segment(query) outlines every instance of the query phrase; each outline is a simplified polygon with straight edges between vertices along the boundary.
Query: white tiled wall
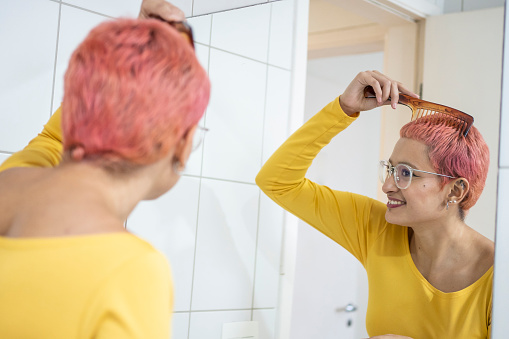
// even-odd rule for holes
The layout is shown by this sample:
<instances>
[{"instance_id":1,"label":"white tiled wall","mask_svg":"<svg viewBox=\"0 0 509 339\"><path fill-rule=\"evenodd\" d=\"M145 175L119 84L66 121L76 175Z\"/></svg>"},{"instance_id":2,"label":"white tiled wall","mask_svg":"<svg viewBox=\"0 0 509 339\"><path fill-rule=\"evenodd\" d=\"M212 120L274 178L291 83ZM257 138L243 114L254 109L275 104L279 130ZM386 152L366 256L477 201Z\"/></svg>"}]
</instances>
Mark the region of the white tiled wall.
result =
<instances>
[{"instance_id":1,"label":"white tiled wall","mask_svg":"<svg viewBox=\"0 0 509 339\"><path fill-rule=\"evenodd\" d=\"M2 49L0 56L0 99L2 110L2 116L0 126L0 151L13 152L23 147L39 131L50 115L54 62L58 28L59 6L56 2L35 0L20 0L1 3L0 8L0 45Z\"/></svg>"},{"instance_id":2,"label":"white tiled wall","mask_svg":"<svg viewBox=\"0 0 509 339\"><path fill-rule=\"evenodd\" d=\"M173 0L184 11L194 31L197 57L208 72L212 83L211 101L201 124L210 129L201 147L193 153L181 180L170 192L154 201L140 203L126 222L128 229L151 242L166 255L171 263L175 287L175 313L173 317L173 339L220 339L223 322L258 321L261 339L274 338L282 238L283 210L262 195L253 181L262 164L287 136L288 127L292 62L293 1L229 0ZM0 5L0 43L5 53L0 53L0 96L3 110L0 126L0 163L23 146L40 131L52 112L59 106L63 95L63 76L72 52L94 26L113 17L137 15L141 0L4 0Z\"/></svg>"},{"instance_id":3,"label":"white tiled wall","mask_svg":"<svg viewBox=\"0 0 509 339\"><path fill-rule=\"evenodd\" d=\"M453 13L457 12L477 10L481 9L504 6L506 0L444 0L444 13Z\"/></svg>"},{"instance_id":4,"label":"white tiled wall","mask_svg":"<svg viewBox=\"0 0 509 339\"><path fill-rule=\"evenodd\" d=\"M509 324L506 320L509 313L509 288L507 282L509 278L509 208L509 138L507 134L509 133L509 27L507 23L509 19L509 14L507 6L505 12L504 61L504 65L502 77L502 103L501 107L500 132L501 138L499 148L498 196L497 203L497 223L495 237L496 250L495 257L494 286L493 325L492 326L492 339L498 339L505 338L509 330Z\"/></svg>"}]
</instances>

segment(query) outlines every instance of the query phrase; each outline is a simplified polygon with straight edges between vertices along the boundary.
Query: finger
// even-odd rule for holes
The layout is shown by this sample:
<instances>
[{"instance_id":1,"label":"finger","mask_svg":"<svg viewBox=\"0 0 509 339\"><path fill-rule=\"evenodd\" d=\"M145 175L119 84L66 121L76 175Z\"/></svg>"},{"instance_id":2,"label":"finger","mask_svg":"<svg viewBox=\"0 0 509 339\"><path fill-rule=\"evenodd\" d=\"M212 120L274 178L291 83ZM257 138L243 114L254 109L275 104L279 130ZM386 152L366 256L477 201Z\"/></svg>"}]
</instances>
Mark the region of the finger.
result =
<instances>
[{"instance_id":1,"label":"finger","mask_svg":"<svg viewBox=\"0 0 509 339\"><path fill-rule=\"evenodd\" d=\"M158 15L163 19L167 21L185 21L186 19L184 12L177 7L170 4L170 3L165 2L159 6L158 11L156 14Z\"/></svg>"},{"instance_id":2,"label":"finger","mask_svg":"<svg viewBox=\"0 0 509 339\"><path fill-rule=\"evenodd\" d=\"M372 76L379 82L382 89L382 102L379 104L384 104L389 98L391 94L391 88L393 80L378 71L374 70L373 72L372 70Z\"/></svg>"},{"instance_id":3,"label":"finger","mask_svg":"<svg viewBox=\"0 0 509 339\"><path fill-rule=\"evenodd\" d=\"M394 109L396 109L399 99L399 87L397 82L392 82L391 85L391 107Z\"/></svg>"},{"instance_id":4,"label":"finger","mask_svg":"<svg viewBox=\"0 0 509 339\"><path fill-rule=\"evenodd\" d=\"M383 91L379 81L373 76L372 72L363 72L363 74L365 78L363 79L366 85L370 85L373 89L375 93L377 104L380 105L383 103Z\"/></svg>"},{"instance_id":5,"label":"finger","mask_svg":"<svg viewBox=\"0 0 509 339\"><path fill-rule=\"evenodd\" d=\"M411 96L417 98L421 97L420 96L412 91L406 88L403 84L399 83L398 82L398 87L400 92Z\"/></svg>"}]
</instances>

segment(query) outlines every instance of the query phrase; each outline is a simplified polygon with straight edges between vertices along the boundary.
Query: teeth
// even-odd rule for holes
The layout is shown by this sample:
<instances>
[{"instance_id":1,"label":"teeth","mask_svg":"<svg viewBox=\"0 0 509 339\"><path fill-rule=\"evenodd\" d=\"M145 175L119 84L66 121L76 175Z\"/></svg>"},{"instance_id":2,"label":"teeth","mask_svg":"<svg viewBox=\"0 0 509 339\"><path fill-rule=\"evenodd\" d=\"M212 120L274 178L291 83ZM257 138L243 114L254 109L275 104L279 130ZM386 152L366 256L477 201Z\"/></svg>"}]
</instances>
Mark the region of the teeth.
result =
<instances>
[{"instance_id":1,"label":"teeth","mask_svg":"<svg viewBox=\"0 0 509 339\"><path fill-rule=\"evenodd\" d=\"M405 204L405 202L399 201L395 201L389 200L389 204L394 205L401 205Z\"/></svg>"}]
</instances>

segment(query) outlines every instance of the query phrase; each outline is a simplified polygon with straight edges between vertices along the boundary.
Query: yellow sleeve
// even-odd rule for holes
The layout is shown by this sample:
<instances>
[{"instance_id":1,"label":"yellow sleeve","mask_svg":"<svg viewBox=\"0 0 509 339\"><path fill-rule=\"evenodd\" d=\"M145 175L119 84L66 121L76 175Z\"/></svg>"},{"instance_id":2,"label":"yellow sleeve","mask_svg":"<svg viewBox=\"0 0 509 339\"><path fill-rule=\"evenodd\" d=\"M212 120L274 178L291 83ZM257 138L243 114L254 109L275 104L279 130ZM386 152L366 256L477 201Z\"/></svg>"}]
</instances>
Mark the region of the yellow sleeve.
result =
<instances>
[{"instance_id":1,"label":"yellow sleeve","mask_svg":"<svg viewBox=\"0 0 509 339\"><path fill-rule=\"evenodd\" d=\"M61 113L61 108L59 108L52 116L42 131L38 136L31 140L29 144L22 150L13 154L0 167L0 172L13 167L54 167L59 164L61 160L62 146Z\"/></svg>"},{"instance_id":2,"label":"yellow sleeve","mask_svg":"<svg viewBox=\"0 0 509 339\"><path fill-rule=\"evenodd\" d=\"M173 296L171 278L168 261L161 253L155 251L139 257L125 265L118 272L113 272L111 277L94 299L89 315L85 322L84 337L89 338L106 339L115 338L132 339L137 338L166 339L170 337L171 318L173 309Z\"/></svg>"},{"instance_id":3,"label":"yellow sleeve","mask_svg":"<svg viewBox=\"0 0 509 339\"><path fill-rule=\"evenodd\" d=\"M339 103L339 98L336 98L295 132L267 161L257 175L256 182L263 192L286 210L300 218L342 246L355 256L361 263L365 264L368 250L370 245L386 225L385 218L385 204L361 195L333 190L326 186L319 185L305 178L306 173L312 162L321 149L325 146L340 132L346 128L358 117L358 113L353 116L346 115L342 110ZM347 147L355 147L355 145L348 145Z\"/></svg>"}]
</instances>

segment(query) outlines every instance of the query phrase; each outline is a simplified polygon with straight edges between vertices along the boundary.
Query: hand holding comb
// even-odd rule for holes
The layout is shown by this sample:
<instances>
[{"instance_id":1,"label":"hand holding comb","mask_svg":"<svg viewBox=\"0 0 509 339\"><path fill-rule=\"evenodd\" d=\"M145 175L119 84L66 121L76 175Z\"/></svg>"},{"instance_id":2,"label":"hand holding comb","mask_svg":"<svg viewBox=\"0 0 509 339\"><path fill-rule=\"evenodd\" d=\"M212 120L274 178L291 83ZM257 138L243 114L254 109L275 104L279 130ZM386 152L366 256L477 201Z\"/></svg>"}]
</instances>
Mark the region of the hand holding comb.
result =
<instances>
[{"instance_id":1,"label":"hand holding comb","mask_svg":"<svg viewBox=\"0 0 509 339\"><path fill-rule=\"evenodd\" d=\"M398 103L409 107L412 111L412 115L411 122L421 118L433 117L434 122L447 124L457 129L463 136L467 136L468 132L472 125L474 120L472 116L453 108L419 99L410 96L399 92L399 98ZM370 85L364 88L364 98L376 98L374 90Z\"/></svg>"}]
</instances>

